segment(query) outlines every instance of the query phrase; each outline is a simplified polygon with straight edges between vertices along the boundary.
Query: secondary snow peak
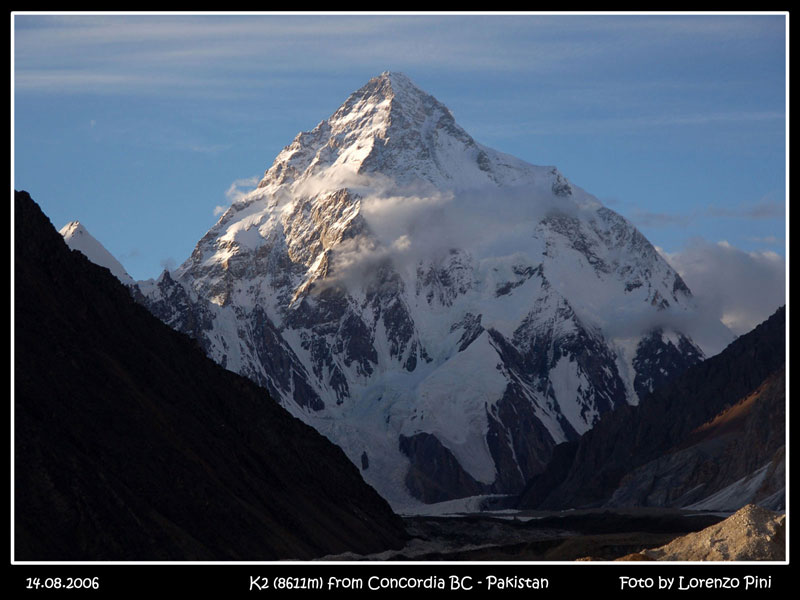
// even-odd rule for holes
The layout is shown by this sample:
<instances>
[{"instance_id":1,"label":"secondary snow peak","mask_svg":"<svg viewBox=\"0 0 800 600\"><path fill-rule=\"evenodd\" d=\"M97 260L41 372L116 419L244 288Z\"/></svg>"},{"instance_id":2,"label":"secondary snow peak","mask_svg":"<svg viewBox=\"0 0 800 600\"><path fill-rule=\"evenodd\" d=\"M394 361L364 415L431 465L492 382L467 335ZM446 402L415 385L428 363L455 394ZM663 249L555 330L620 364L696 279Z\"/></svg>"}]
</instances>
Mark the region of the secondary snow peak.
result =
<instances>
[{"instance_id":1,"label":"secondary snow peak","mask_svg":"<svg viewBox=\"0 0 800 600\"><path fill-rule=\"evenodd\" d=\"M78 220L72 221L65 225L60 231L61 235L66 239L68 239L74 236L78 236L83 235L86 231L82 224Z\"/></svg>"},{"instance_id":2,"label":"secondary snow peak","mask_svg":"<svg viewBox=\"0 0 800 600\"><path fill-rule=\"evenodd\" d=\"M134 280L126 271L122 265L98 240L94 238L78 220L67 223L59 232L70 249L80 251L93 262L108 269L123 283L127 285L134 285Z\"/></svg>"}]
</instances>

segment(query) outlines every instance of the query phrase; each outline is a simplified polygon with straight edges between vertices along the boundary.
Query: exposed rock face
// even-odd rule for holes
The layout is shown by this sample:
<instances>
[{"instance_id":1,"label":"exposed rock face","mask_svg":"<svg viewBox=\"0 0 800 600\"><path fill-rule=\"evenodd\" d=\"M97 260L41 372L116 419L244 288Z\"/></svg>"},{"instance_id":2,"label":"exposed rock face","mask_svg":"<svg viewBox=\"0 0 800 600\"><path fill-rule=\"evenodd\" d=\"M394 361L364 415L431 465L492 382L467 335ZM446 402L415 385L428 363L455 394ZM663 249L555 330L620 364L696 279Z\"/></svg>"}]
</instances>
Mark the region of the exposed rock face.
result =
<instances>
[{"instance_id":1,"label":"exposed rock face","mask_svg":"<svg viewBox=\"0 0 800 600\"><path fill-rule=\"evenodd\" d=\"M190 338L169 328L132 300L129 292L108 271L89 262L84 255L70 250L26 192L17 192L15 199L15 559L20 560L251 560L307 559L343 551L373 552L402 546L406 538L402 522L336 446L281 408L260 386L210 361Z\"/></svg>"},{"instance_id":2,"label":"exposed rock face","mask_svg":"<svg viewBox=\"0 0 800 600\"><path fill-rule=\"evenodd\" d=\"M661 339L662 331L655 331L641 340L633 363L636 371L636 376L634 380L634 387L639 398L643 398L668 382L675 376L680 374L703 358L698 352L696 347L685 338L678 339L676 344L672 344L665 347Z\"/></svg>"},{"instance_id":3,"label":"exposed rock face","mask_svg":"<svg viewBox=\"0 0 800 600\"><path fill-rule=\"evenodd\" d=\"M466 495L475 496L488 492L489 487L475 480L463 469L449 450L443 446L435 436L425 433L418 433L410 437L400 436L400 450L411 459L411 465L406 475L406 487L417 497L427 503L441 502L450 499L451 490L456 489L464 490Z\"/></svg>"},{"instance_id":4,"label":"exposed rock face","mask_svg":"<svg viewBox=\"0 0 800 600\"><path fill-rule=\"evenodd\" d=\"M777 513L755 505L748 504L728 518L699 532L688 534L661 547L643 551L644 560L673 561L784 561L786 557L786 515Z\"/></svg>"},{"instance_id":5,"label":"exposed rock face","mask_svg":"<svg viewBox=\"0 0 800 600\"><path fill-rule=\"evenodd\" d=\"M551 463L543 474L531 480L520 501L522 507L561 508L604 504L610 500L613 506L700 506L699 502L717 494L715 501L702 506L720 509L728 500L738 504L724 508L735 509L753 500L765 500L775 506L781 504L782 448L784 442L785 364L785 309L781 308L772 317L748 334L740 337L720 354L690 368L669 385L659 388L635 407L622 407L602 420L579 440L557 453L561 460Z\"/></svg>"},{"instance_id":6,"label":"exposed rock face","mask_svg":"<svg viewBox=\"0 0 800 600\"><path fill-rule=\"evenodd\" d=\"M785 468L784 464L786 383L784 369L771 376L755 391L692 432L681 445L665 455L636 469L625 476L606 505L613 506L660 506L704 508L710 510L735 510L749 502L763 503L767 508L780 509L785 508Z\"/></svg>"},{"instance_id":7,"label":"exposed rock face","mask_svg":"<svg viewBox=\"0 0 800 600\"><path fill-rule=\"evenodd\" d=\"M637 403L641 393L702 358L694 333L676 325L692 322L696 305L685 283L631 224L569 181L553 167L535 166L480 145L458 125L447 108L400 73L383 73L352 94L332 116L298 137L277 156L256 190L229 208L180 268L156 281L138 283L137 298L167 323L196 338L211 359L263 385L285 408L336 442L356 465L367 451L370 467L362 473L395 506L468 496L478 490L515 494L546 465L556 444L577 438L613 408Z\"/></svg>"}]
</instances>

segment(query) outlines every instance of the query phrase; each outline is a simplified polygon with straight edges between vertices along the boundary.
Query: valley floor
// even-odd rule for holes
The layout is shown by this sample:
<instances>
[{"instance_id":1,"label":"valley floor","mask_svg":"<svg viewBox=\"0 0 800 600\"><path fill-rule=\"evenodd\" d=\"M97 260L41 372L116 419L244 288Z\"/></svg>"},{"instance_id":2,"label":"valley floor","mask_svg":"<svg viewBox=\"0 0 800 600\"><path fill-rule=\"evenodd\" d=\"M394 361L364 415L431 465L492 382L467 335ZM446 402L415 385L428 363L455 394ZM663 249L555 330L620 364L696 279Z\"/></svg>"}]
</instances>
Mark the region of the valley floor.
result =
<instances>
[{"instance_id":1,"label":"valley floor","mask_svg":"<svg viewBox=\"0 0 800 600\"><path fill-rule=\"evenodd\" d=\"M506 511L438 516L409 516L404 518L411 540L402 550L366 556L347 555L329 556L325 560L348 561L533 561L570 561L590 557L594 560L609 561L650 548L661 546L681 536L704 529L725 519L730 514L655 508L631 509L593 509L562 511Z\"/></svg>"}]
</instances>

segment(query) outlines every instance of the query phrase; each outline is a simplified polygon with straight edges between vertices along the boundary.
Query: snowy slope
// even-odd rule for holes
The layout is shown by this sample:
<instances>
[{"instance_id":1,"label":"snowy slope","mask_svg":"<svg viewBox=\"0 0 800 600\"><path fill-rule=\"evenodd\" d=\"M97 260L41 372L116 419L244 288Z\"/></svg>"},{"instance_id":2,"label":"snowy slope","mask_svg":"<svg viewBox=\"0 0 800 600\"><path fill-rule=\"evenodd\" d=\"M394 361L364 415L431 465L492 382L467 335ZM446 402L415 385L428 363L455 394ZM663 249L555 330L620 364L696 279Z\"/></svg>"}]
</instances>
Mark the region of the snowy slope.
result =
<instances>
[{"instance_id":1,"label":"snowy slope","mask_svg":"<svg viewBox=\"0 0 800 600\"><path fill-rule=\"evenodd\" d=\"M132 286L135 282L113 255L107 251L105 247L91 235L79 221L73 221L61 228L60 233L70 249L80 251L95 264L106 268L123 283Z\"/></svg>"},{"instance_id":2,"label":"snowy slope","mask_svg":"<svg viewBox=\"0 0 800 600\"><path fill-rule=\"evenodd\" d=\"M169 324L195 336L214 360L265 385L284 406L341 446L371 484L397 507L487 493L513 493L544 466L555 444L578 436L619 403L636 403L640 394L704 356L692 339L699 322L692 294L678 275L632 225L549 166L534 166L481 145L458 126L447 108L400 73L383 73L352 94L330 118L301 134L277 156L256 190L230 206L177 271L141 285L142 301Z\"/></svg>"}]
</instances>

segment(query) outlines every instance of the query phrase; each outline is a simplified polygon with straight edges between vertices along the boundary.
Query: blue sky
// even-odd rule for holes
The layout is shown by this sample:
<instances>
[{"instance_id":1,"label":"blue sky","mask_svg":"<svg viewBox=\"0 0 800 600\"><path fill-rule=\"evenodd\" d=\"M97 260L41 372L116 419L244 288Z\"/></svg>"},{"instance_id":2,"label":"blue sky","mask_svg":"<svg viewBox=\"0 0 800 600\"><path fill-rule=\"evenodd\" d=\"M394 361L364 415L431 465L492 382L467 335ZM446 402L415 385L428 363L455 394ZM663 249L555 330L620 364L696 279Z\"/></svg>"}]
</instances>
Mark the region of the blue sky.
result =
<instances>
[{"instance_id":1,"label":"blue sky","mask_svg":"<svg viewBox=\"0 0 800 600\"><path fill-rule=\"evenodd\" d=\"M313 128L367 80L385 70L401 71L451 109L457 121L479 142L536 164L557 166L565 176L632 221L681 271L696 292L719 295L729 266L743 277L767 277L760 291L761 312L774 310L784 294L786 243L786 19L784 14L665 14L597 15L512 14L144 15L18 13L11 16L14 39L13 142L13 185L30 192L57 228L77 219L122 262L134 279L148 279L183 262L234 195L251 187L298 132Z\"/></svg>"}]
</instances>

